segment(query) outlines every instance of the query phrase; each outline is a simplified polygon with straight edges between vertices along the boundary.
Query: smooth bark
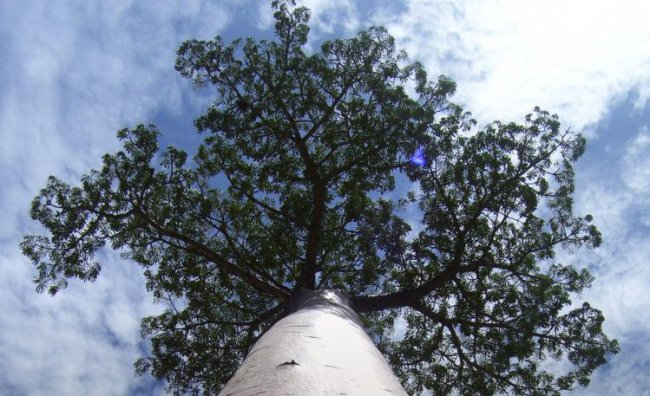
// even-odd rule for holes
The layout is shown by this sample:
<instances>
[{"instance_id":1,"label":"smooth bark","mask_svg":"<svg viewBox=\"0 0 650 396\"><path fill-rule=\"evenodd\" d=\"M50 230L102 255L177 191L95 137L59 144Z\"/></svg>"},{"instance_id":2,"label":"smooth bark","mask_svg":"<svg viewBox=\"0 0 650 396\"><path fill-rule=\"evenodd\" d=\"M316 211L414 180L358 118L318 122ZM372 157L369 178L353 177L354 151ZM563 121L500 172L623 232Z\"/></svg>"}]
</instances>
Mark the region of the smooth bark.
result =
<instances>
[{"instance_id":1,"label":"smooth bark","mask_svg":"<svg viewBox=\"0 0 650 396\"><path fill-rule=\"evenodd\" d=\"M319 291L303 291L294 301L293 312L276 323L257 341L242 364L220 394L224 396L273 395L408 395L364 329L361 321L350 305L349 299L341 293L323 290Z\"/></svg>"}]
</instances>

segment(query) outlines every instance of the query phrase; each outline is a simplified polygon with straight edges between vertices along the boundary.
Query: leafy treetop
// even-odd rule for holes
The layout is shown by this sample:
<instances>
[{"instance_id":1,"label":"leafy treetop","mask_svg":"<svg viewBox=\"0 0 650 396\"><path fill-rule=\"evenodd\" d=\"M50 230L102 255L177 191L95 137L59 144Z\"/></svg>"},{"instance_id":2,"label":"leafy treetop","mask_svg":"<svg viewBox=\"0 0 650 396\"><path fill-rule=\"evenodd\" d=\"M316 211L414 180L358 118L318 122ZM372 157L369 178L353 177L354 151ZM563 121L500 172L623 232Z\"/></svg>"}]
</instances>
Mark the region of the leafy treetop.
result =
<instances>
[{"instance_id":1,"label":"leafy treetop","mask_svg":"<svg viewBox=\"0 0 650 396\"><path fill-rule=\"evenodd\" d=\"M554 261L557 248L598 247L602 238L589 217L576 217L573 212L574 173L571 166L585 150L583 137L561 129L557 117L538 109L521 124L495 122L481 129L461 107L448 101L456 86L446 76L430 82L422 66L396 50L393 38L383 28L373 27L349 39L323 42L319 52L306 53L309 11L288 1L274 1L277 41L236 40L227 46L220 37L210 41L187 40L179 49L176 70L199 86L213 87L216 100L194 124L206 137L188 165L186 152L171 146L159 153L157 127L142 125L118 132L125 149L103 157L103 166L84 175L76 188L52 176L33 203L31 215L47 229L49 236L27 235L22 243L23 252L37 265L37 289L55 294L72 278L93 281L101 271L94 255L107 244L144 268L148 289L168 306L162 314L143 319L142 334L152 340L152 356L136 362L137 370L165 379L176 393L217 393L261 333L286 313L291 298L299 289L336 289L348 292L356 310L364 315L368 329L411 393L430 388L435 394L550 394L588 383L590 374L619 348L602 333L603 314L586 303L572 308L571 296L589 287L592 278L588 271ZM569 359L571 370L558 374L541 364L548 359ZM408 178L417 188L397 200L395 177ZM402 339L385 338L400 314L408 325ZM412 207L420 214L416 233L404 217Z\"/></svg>"}]
</instances>

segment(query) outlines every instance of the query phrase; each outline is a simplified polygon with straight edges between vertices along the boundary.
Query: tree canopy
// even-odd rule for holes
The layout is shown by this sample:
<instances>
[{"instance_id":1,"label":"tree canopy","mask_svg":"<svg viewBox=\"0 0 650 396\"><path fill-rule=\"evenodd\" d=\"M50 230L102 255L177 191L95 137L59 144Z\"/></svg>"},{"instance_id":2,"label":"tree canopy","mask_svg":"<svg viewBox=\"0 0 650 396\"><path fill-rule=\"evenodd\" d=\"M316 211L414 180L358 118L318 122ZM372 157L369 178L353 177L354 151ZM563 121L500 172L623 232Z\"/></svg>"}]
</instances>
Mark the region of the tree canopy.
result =
<instances>
[{"instance_id":1,"label":"tree canopy","mask_svg":"<svg viewBox=\"0 0 650 396\"><path fill-rule=\"evenodd\" d=\"M52 176L33 203L30 215L44 226L48 235L27 235L20 246L37 267L36 290L55 294L74 278L92 282L101 271L94 255L107 245L143 267L148 289L156 299L168 302L162 314L142 319L142 335L151 339L152 354L137 361L136 369L166 380L174 392L216 393L230 377L257 338L287 312L292 296L302 289L332 289L346 291L374 339L410 392L428 389L437 394L555 394L589 382L590 375L619 346L602 332L603 314L588 304L576 305L571 299L592 283L589 271L556 261L557 250L599 246L601 237L590 217L573 214L574 163L585 150L584 138L561 127L557 117L537 108L520 123L494 122L481 128L462 107L450 101L456 84L444 76L429 81L423 66L396 49L393 38L382 27L372 27L351 38L325 41L318 50L307 51L309 11L288 1L274 1L276 40L188 40L179 48L176 69L195 84L214 91L215 100L194 123L205 138L190 161L186 152L173 146L159 151L157 127L141 125L118 132L124 150L103 156L103 166L84 175L77 187ZM398 316L406 320L404 335L389 337ZM545 364L550 359L565 359L564 372ZM396 181L408 180L412 191L396 188Z\"/></svg>"}]
</instances>

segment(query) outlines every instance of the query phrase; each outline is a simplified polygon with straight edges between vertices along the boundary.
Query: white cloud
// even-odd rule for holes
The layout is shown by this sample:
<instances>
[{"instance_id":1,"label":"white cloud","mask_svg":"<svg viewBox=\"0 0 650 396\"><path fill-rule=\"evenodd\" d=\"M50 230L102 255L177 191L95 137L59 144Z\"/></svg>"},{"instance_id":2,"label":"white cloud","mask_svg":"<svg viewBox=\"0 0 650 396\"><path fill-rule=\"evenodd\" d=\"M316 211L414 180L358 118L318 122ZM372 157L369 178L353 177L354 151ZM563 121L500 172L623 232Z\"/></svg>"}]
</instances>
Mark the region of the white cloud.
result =
<instances>
[{"instance_id":1,"label":"white cloud","mask_svg":"<svg viewBox=\"0 0 650 396\"><path fill-rule=\"evenodd\" d=\"M623 181L627 187L635 193L640 195L640 198L645 200L647 195L650 191L650 135L647 128L642 128L638 134L628 145L623 159L623 163L621 168Z\"/></svg>"},{"instance_id":2,"label":"white cloud","mask_svg":"<svg viewBox=\"0 0 650 396\"><path fill-rule=\"evenodd\" d=\"M91 285L72 282L71 287L53 298L46 295L35 295L33 286L30 282L30 268L19 255L4 255L0 260L3 275L1 279L3 303L0 307L0 315L3 319L1 327L0 343L2 360L6 365L0 378L0 386L11 386L27 394L95 394L99 395L126 394L129 387L143 380L134 377L132 364L139 356L139 318L157 311L143 287L144 279L140 272L133 264L123 263L114 255L103 260L106 265L105 271L96 283Z\"/></svg>"},{"instance_id":3,"label":"white cloud","mask_svg":"<svg viewBox=\"0 0 650 396\"><path fill-rule=\"evenodd\" d=\"M314 18L314 28L329 34L334 33L338 26L342 26L348 34L359 28L359 22L357 14L356 5L352 0L304 0L302 4L310 9Z\"/></svg>"},{"instance_id":4,"label":"white cloud","mask_svg":"<svg viewBox=\"0 0 650 396\"><path fill-rule=\"evenodd\" d=\"M173 68L176 48L184 39L215 36L228 22L227 4L204 1L177 1L152 4L122 0L94 2L80 0L64 2L34 1L7 1L0 3L0 72L0 186L0 209L3 215L3 226L0 238L0 295L4 303L0 307L0 374L0 393L15 394L127 394L131 389L149 383L150 379L134 378L133 363L141 354L138 319L157 311L144 287L144 279L138 268L112 255L105 256L103 273L95 284L89 285L71 281L71 287L53 298L35 294L33 282L34 269L17 249L20 238L25 232L38 232L36 225L28 221L29 203L51 173L75 183L82 172L98 165L102 154L117 149L116 130L142 122L151 122L157 111L173 112L183 107L189 83L181 79Z\"/></svg>"},{"instance_id":5,"label":"white cloud","mask_svg":"<svg viewBox=\"0 0 650 396\"><path fill-rule=\"evenodd\" d=\"M407 12L394 15L391 21L376 21L385 24L414 59L422 60L433 75L444 73L456 79L459 87L459 98L482 120L519 118L537 105L559 114L568 125L578 128L598 122L613 101L635 88L643 92L641 101L647 100L650 77L650 53L642 49L650 47L650 27L645 20L650 8L646 1L548 1L543 3L517 0L467 1L407 0Z\"/></svg>"},{"instance_id":6,"label":"white cloud","mask_svg":"<svg viewBox=\"0 0 650 396\"><path fill-rule=\"evenodd\" d=\"M647 182L647 177L650 173L650 163L647 159L650 149L650 140L647 134L647 128L642 127L637 134L626 143L622 150L623 155L617 159L617 152L606 152L600 162L609 169L607 175L598 167L578 169L579 188L576 197L576 205L578 213L592 213L599 228L603 234L604 244L594 251L581 251L564 259L580 266L589 266L596 278L591 289L581 297L603 311L605 318L604 328L609 336L619 340L622 352L611 359L611 363L596 372L589 387L576 393L587 395L640 395L649 394L650 380L647 375L650 338L650 301L647 297L647 288L650 283L650 269L648 262L650 255L650 235L643 219L650 215L650 208L647 194L650 187Z\"/></svg>"}]
</instances>

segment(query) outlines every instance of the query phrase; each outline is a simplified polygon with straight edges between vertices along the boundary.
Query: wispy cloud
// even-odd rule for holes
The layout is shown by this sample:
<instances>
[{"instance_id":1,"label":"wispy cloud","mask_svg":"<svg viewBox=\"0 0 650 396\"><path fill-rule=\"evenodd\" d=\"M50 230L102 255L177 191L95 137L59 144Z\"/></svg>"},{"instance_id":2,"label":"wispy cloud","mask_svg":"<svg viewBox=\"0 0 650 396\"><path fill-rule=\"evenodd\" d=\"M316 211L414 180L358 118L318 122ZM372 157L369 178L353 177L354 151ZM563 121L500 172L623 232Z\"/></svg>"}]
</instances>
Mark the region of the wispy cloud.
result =
<instances>
[{"instance_id":1,"label":"wispy cloud","mask_svg":"<svg viewBox=\"0 0 650 396\"><path fill-rule=\"evenodd\" d=\"M0 388L7 387L19 390L18 394L126 394L128 389L143 380L134 378L132 364L141 352L138 318L156 311L148 294L143 288L144 279L136 267L126 265L116 257L103 257L106 267L103 276L93 285L74 284L67 290L54 298L44 295L35 295L32 285L23 280L31 278L29 272L19 266L23 261L19 256L10 254L0 257L0 264L3 270L2 287L3 304L0 308L0 315L3 319L1 327L0 345L3 374L0 378Z\"/></svg>"},{"instance_id":2,"label":"wispy cloud","mask_svg":"<svg viewBox=\"0 0 650 396\"><path fill-rule=\"evenodd\" d=\"M82 172L98 165L102 153L116 149L115 130L137 123L153 121L154 114L163 110L170 112L182 107L187 84L179 78L173 68L176 48L184 38L215 36L229 21L226 2L180 1L151 4L117 0L97 2L4 1L0 5L0 72L0 186L0 208L3 214L3 226L0 238L0 297L0 394L127 394L144 385L148 392L157 389L150 379L134 379L132 363L143 353L139 332L139 319L158 310L145 290L141 270L111 254L102 258L105 270L95 285L75 284L54 298L34 294L32 267L17 249L22 233L38 231L27 216L30 201L51 173L75 183Z\"/></svg>"},{"instance_id":3,"label":"wispy cloud","mask_svg":"<svg viewBox=\"0 0 650 396\"><path fill-rule=\"evenodd\" d=\"M647 100L650 84L650 52L641 49L650 47L650 27L644 17L650 12L648 3L640 1L601 2L579 1L548 1L543 3L517 0L471 1L406 0L407 10L403 13L394 13L390 19L376 21L386 24L412 57L422 60L433 75L444 73L456 79L459 87L459 99L467 104L484 121L517 117L530 111L536 105L561 114L564 121L577 128L597 122L607 110L612 101L626 94L635 86L641 93L640 102ZM377 12L383 19L387 14Z\"/></svg>"},{"instance_id":4,"label":"wispy cloud","mask_svg":"<svg viewBox=\"0 0 650 396\"><path fill-rule=\"evenodd\" d=\"M650 143L647 136L647 128L643 126L616 150L603 150L597 160L603 167L578 168L578 190L576 196L576 208L581 213L593 213L604 238L603 246L594 251L581 251L572 256L562 257L567 261L590 268L596 279L592 287L580 297L602 310L606 319L604 326L609 335L619 340L623 352L612 358L610 363L595 373L591 386L576 393L587 395L642 395L650 389L650 378L646 375L650 362L650 300L645 297L650 280L650 227L642 219L650 214L647 179L650 174ZM605 173L602 168L609 168Z\"/></svg>"},{"instance_id":5,"label":"wispy cloud","mask_svg":"<svg viewBox=\"0 0 650 396\"><path fill-rule=\"evenodd\" d=\"M638 198L645 201L648 200L647 194L650 193L650 132L649 134L646 126L640 130L639 134L629 142L621 165L622 177L625 186L639 196Z\"/></svg>"}]
</instances>

